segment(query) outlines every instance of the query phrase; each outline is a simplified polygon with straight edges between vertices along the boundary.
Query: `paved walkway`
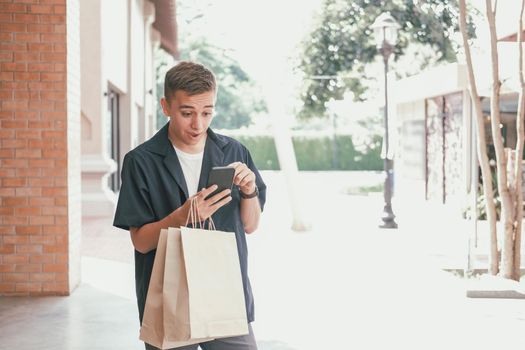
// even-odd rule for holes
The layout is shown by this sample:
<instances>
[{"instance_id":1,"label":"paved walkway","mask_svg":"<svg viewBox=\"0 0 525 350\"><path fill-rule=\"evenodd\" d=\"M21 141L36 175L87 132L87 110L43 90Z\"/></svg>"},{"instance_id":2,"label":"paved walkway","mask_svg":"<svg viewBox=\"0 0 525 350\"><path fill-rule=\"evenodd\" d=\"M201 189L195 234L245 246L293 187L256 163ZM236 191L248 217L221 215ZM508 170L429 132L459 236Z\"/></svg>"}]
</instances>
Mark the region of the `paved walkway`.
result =
<instances>
[{"instance_id":1,"label":"paved walkway","mask_svg":"<svg viewBox=\"0 0 525 350\"><path fill-rule=\"evenodd\" d=\"M308 232L291 232L291 215L285 194L286 190L281 173L265 172L264 176L269 185L268 201L260 229L248 239L250 251L250 272L256 300L256 320L254 327L260 350L367 349L489 349L497 346L515 349L523 347L522 333L525 328L525 301L504 299L471 299L465 297L465 283L442 269L445 265L461 267L466 259L466 229L458 222L450 222L434 210L431 215L420 205L394 203L400 229L396 230L377 229L382 206L381 195L359 196L346 194L347 187L362 183L373 183L378 181L374 174L361 177L346 173L302 173L300 180L309 192L303 194L305 217L313 226ZM85 220L83 234L83 285L69 298L0 298L0 349L140 349L137 315L133 297L133 270L129 236L125 231L111 229L109 220Z\"/></svg>"}]
</instances>

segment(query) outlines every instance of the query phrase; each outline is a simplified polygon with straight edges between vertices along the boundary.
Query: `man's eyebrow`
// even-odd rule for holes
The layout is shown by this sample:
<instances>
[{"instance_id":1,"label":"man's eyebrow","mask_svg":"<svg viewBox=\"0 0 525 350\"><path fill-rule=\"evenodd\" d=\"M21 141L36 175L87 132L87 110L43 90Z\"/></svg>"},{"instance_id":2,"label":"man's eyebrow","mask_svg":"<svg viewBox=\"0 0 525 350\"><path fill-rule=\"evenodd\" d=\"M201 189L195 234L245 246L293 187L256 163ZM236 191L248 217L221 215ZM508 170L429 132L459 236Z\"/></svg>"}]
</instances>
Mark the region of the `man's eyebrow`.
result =
<instances>
[{"instance_id":1,"label":"man's eyebrow","mask_svg":"<svg viewBox=\"0 0 525 350\"><path fill-rule=\"evenodd\" d=\"M196 109L193 106L189 105L181 105L180 104L179 109ZM207 105L205 106L203 107L205 108L214 108L214 105Z\"/></svg>"}]
</instances>

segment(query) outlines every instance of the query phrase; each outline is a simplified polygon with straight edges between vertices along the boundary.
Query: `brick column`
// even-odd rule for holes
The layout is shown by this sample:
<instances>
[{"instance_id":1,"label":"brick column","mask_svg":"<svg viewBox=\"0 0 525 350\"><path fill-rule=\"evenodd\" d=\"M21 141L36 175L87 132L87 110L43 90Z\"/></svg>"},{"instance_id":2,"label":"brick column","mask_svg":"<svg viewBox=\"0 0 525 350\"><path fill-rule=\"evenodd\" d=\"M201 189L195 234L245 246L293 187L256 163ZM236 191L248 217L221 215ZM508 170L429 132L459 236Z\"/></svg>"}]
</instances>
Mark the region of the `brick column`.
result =
<instances>
[{"instance_id":1,"label":"brick column","mask_svg":"<svg viewBox=\"0 0 525 350\"><path fill-rule=\"evenodd\" d=\"M0 253L0 295L42 295L47 294L68 295L79 281L79 258L71 259L71 252L79 255L80 220L79 213L80 192L79 145L80 136L79 125L80 113L79 98L78 1L55 0L23 1L10 2L3 0L0 4Z\"/></svg>"}]
</instances>

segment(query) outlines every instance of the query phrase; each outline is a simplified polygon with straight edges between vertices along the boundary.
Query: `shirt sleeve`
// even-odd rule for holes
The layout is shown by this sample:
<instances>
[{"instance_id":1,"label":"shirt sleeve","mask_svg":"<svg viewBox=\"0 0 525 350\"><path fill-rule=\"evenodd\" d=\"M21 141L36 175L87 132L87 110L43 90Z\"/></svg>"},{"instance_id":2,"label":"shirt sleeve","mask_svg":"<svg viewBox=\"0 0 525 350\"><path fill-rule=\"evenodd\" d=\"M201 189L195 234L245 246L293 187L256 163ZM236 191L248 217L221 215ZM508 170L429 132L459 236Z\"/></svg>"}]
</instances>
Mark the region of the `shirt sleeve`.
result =
<instances>
[{"instance_id":1,"label":"shirt sleeve","mask_svg":"<svg viewBox=\"0 0 525 350\"><path fill-rule=\"evenodd\" d=\"M246 154L245 164L253 171L256 177L256 184L259 190L259 194L258 198L260 203L261 210L263 212L266 199L266 185L263 180L257 168L254 163L250 153L249 150L244 147Z\"/></svg>"},{"instance_id":2,"label":"shirt sleeve","mask_svg":"<svg viewBox=\"0 0 525 350\"><path fill-rule=\"evenodd\" d=\"M124 230L128 230L132 227L140 227L148 223L155 221L155 216L152 208L151 201L147 184L145 180L145 174L134 159L129 153L124 157L121 175L122 181L116 210L113 225Z\"/></svg>"}]
</instances>

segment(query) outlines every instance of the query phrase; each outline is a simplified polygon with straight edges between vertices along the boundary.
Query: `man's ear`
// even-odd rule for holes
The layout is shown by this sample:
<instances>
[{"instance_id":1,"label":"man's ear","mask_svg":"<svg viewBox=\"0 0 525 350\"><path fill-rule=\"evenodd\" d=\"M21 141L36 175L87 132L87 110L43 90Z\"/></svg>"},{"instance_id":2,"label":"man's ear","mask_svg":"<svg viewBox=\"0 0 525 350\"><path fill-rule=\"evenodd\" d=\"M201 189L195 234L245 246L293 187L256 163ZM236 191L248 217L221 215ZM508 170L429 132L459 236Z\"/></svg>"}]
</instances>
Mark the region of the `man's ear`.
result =
<instances>
[{"instance_id":1,"label":"man's ear","mask_svg":"<svg viewBox=\"0 0 525 350\"><path fill-rule=\"evenodd\" d=\"M167 117L170 117L169 112L169 106L168 102L164 96L160 101L164 115Z\"/></svg>"}]
</instances>

